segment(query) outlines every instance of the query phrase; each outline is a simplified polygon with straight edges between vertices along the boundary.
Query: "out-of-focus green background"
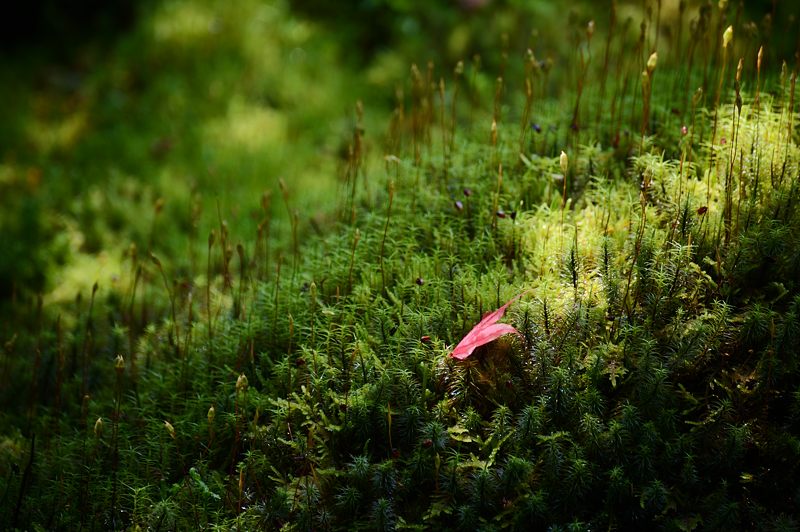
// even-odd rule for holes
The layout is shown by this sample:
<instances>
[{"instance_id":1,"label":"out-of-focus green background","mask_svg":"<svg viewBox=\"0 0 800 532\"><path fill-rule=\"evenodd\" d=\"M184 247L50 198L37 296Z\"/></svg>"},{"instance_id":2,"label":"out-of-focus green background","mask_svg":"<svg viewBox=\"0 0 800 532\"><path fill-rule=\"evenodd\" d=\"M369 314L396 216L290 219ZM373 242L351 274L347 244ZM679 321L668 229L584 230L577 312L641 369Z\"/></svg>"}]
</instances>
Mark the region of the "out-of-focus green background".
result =
<instances>
[{"instance_id":1,"label":"out-of-focus green background","mask_svg":"<svg viewBox=\"0 0 800 532\"><path fill-rule=\"evenodd\" d=\"M287 213L296 210L302 232L324 227L338 189L337 179L355 124L355 102L363 100L368 147L375 150L410 64L432 61L449 72L458 60L473 61L479 55L487 85L502 67L504 54L532 48L540 58L558 58L573 53L573 37L592 18L602 28L609 11L591 3L529 2L518 0L470 0L426 2L403 0L365 0L348 2L264 0L180 0L106 3L94 0L68 4L50 0L19 5L3 18L0 99L5 103L0 128L0 307L42 294L46 303L67 302L96 282L109 287L118 282L130 247L168 257L177 275L191 278L210 230L223 218L236 238L251 238L263 216L261 194L271 191L272 237L278 241L288 233ZM780 16L781 5L766 1L746 3L751 16L764 22L752 31L772 37L774 49L793 49L792 35L778 30L793 21ZM287 184L291 208L282 206L276 183L281 177ZM622 17L642 18L641 5L633 3L620 8ZM664 2L662 17L676 17L678 2Z\"/></svg>"}]
</instances>

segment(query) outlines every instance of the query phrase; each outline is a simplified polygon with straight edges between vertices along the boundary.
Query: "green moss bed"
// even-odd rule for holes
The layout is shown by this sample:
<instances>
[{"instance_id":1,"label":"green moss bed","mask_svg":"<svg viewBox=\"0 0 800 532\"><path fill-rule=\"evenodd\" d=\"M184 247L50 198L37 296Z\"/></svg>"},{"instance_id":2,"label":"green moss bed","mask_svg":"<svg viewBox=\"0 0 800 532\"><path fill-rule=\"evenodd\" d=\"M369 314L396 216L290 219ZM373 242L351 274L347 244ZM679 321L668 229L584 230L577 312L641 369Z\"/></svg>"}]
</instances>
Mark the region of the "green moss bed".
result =
<instances>
[{"instance_id":1,"label":"green moss bed","mask_svg":"<svg viewBox=\"0 0 800 532\"><path fill-rule=\"evenodd\" d=\"M160 228L171 224L171 214L120 244L112 280L81 291L77 299L20 295L5 328L1 356L0 521L19 530L544 530L797 530L800 504L800 175L795 86L797 70L760 47L733 5L681 10L660 38L652 11L635 23L570 21L568 52L552 54L502 38L496 63L477 58L409 66L382 104L349 103L340 149L314 170L329 173L323 202L308 208L309 180L273 179L264 193L236 195L252 221L242 221L219 199L193 226L159 243ZM463 361L449 355L482 316L519 295L501 320L519 331L482 345ZM253 119L245 107L228 115L231 121ZM312 139L271 137L270 146ZM266 114L253 130L280 119ZM225 155L232 159L254 156L246 150Z\"/></svg>"}]
</instances>

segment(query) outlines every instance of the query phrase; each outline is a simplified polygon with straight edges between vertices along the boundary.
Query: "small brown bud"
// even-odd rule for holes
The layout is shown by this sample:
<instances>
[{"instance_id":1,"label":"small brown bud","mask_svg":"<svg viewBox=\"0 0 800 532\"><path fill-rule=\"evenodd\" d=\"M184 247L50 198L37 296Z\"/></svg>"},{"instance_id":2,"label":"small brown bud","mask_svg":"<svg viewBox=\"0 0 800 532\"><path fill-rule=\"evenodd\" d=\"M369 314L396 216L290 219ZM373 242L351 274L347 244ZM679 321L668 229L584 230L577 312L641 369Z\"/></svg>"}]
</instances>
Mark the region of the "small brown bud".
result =
<instances>
[{"instance_id":1,"label":"small brown bud","mask_svg":"<svg viewBox=\"0 0 800 532\"><path fill-rule=\"evenodd\" d=\"M236 392L242 392L247 390L249 384L247 377L243 374L239 374L241 375L237 378L236 387Z\"/></svg>"},{"instance_id":2,"label":"small brown bud","mask_svg":"<svg viewBox=\"0 0 800 532\"><path fill-rule=\"evenodd\" d=\"M699 87L695 92L693 96L692 101L694 106L698 105L703 96L703 91L702 87Z\"/></svg>"},{"instance_id":3,"label":"small brown bud","mask_svg":"<svg viewBox=\"0 0 800 532\"><path fill-rule=\"evenodd\" d=\"M723 36L723 48L727 48L730 43L731 43L733 36L733 28L732 26L728 26L728 28L724 31Z\"/></svg>"},{"instance_id":4,"label":"small brown bud","mask_svg":"<svg viewBox=\"0 0 800 532\"><path fill-rule=\"evenodd\" d=\"M566 175L568 170L569 164L569 160L567 155L563 150L561 153L559 163L560 161L560 166L562 173L562 174Z\"/></svg>"},{"instance_id":5,"label":"small brown bud","mask_svg":"<svg viewBox=\"0 0 800 532\"><path fill-rule=\"evenodd\" d=\"M649 74L652 74L656 68L658 59L657 52L653 52L649 57L647 63L647 70Z\"/></svg>"},{"instance_id":6,"label":"small brown bud","mask_svg":"<svg viewBox=\"0 0 800 532\"><path fill-rule=\"evenodd\" d=\"M125 366L125 362L123 356L120 354L118 354L115 359L115 363L114 365L115 371L120 375L123 371L124 373Z\"/></svg>"}]
</instances>

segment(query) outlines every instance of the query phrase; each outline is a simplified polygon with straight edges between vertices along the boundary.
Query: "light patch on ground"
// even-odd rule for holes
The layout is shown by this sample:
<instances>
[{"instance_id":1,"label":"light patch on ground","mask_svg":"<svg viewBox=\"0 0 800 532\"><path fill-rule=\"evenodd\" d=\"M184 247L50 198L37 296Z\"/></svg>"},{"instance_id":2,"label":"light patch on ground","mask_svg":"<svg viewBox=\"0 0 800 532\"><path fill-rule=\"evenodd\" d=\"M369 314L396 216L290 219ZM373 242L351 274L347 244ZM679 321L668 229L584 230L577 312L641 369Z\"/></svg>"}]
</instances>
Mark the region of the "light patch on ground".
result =
<instances>
[{"instance_id":1,"label":"light patch on ground","mask_svg":"<svg viewBox=\"0 0 800 532\"><path fill-rule=\"evenodd\" d=\"M71 250L69 262L63 268L59 270L53 282L53 290L44 296L45 305L56 304L65 304L73 301L79 293L88 297L91 293L92 287L96 281L100 291L119 290L128 285L128 273L123 269L119 252L103 251L96 255L81 253L79 250L84 240L83 234L76 228L68 225L67 229L70 249Z\"/></svg>"},{"instance_id":2,"label":"light patch on ground","mask_svg":"<svg viewBox=\"0 0 800 532\"><path fill-rule=\"evenodd\" d=\"M68 149L75 145L88 125L87 114L83 111L71 114L59 120L53 121L47 121L33 120L28 123L26 132L29 140L40 152L47 154L57 149Z\"/></svg>"},{"instance_id":3,"label":"light patch on ground","mask_svg":"<svg viewBox=\"0 0 800 532\"><path fill-rule=\"evenodd\" d=\"M159 12L152 18L152 30L154 38L157 42L176 45L184 45L208 38L217 28L219 23L215 15L204 6L197 3L181 2L170 2L163 5Z\"/></svg>"},{"instance_id":4,"label":"light patch on ground","mask_svg":"<svg viewBox=\"0 0 800 532\"><path fill-rule=\"evenodd\" d=\"M287 140L287 120L284 114L269 108L255 105L244 102L240 99L236 99L231 102L226 116L210 122L204 129L205 138L208 143L223 149L239 149L253 154L263 149L271 146L278 147Z\"/></svg>"}]
</instances>

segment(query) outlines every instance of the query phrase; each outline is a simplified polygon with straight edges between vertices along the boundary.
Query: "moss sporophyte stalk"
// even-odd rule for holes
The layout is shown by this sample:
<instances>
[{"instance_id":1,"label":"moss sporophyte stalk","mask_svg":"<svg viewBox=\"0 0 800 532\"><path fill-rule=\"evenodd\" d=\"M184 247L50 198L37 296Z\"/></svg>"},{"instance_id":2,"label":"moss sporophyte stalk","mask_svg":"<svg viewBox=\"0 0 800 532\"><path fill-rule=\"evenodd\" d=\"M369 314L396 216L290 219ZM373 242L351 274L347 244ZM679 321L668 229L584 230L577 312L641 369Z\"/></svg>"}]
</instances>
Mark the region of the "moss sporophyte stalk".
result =
<instances>
[{"instance_id":1,"label":"moss sporophyte stalk","mask_svg":"<svg viewBox=\"0 0 800 532\"><path fill-rule=\"evenodd\" d=\"M142 10L107 50L77 55L75 66L28 77L18 61L0 70L19 73L31 94L0 130L10 148L0 165L0 192L10 205L1 213L7 261L0 261L1 514L10 529L296 530L795 529L800 518L800 368L797 352L800 335L800 157L796 113L796 20L785 3L610 2L606 7L577 2L567 10L533 2L465 2L439 5L387 2L331 10L318 1L243 3L226 10L203 0L178 0ZM74 188L65 175L87 180Z\"/></svg>"}]
</instances>

